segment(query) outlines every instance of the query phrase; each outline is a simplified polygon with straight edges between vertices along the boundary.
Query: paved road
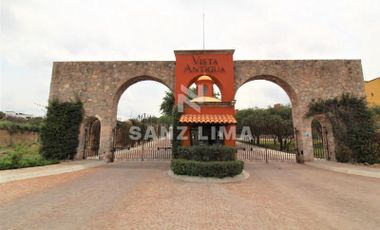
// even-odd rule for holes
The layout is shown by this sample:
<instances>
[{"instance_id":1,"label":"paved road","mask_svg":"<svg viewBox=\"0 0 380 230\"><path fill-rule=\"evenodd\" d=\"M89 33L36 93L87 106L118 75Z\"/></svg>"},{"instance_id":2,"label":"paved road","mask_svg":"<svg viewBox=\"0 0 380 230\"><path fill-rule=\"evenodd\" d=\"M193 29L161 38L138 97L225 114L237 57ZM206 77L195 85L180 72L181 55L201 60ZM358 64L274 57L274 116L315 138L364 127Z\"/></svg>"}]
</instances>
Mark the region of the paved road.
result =
<instances>
[{"instance_id":1,"label":"paved road","mask_svg":"<svg viewBox=\"0 0 380 230\"><path fill-rule=\"evenodd\" d=\"M168 162L121 162L113 164L77 172L0 184L0 229L177 229L378 229L380 225L380 179L338 173L290 163L272 163L267 166L263 163L247 164L246 169L252 176L244 182L225 184L199 184L176 181L167 176Z\"/></svg>"}]
</instances>

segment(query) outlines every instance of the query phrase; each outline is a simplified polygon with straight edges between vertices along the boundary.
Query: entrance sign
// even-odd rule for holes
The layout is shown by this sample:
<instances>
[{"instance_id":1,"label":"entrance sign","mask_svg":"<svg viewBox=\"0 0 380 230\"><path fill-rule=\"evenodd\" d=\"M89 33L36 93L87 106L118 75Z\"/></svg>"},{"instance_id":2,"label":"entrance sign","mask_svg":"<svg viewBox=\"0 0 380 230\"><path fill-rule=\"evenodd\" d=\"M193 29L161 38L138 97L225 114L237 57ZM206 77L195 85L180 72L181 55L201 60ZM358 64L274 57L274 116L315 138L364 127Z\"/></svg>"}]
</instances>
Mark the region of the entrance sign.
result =
<instances>
[{"instance_id":1,"label":"entrance sign","mask_svg":"<svg viewBox=\"0 0 380 230\"><path fill-rule=\"evenodd\" d=\"M186 66L184 70L185 73L204 74L209 73L211 74L221 72L225 72L225 71L224 67L219 65L218 60L215 58L203 58L202 56L198 55L194 55L192 56L193 62L192 64L186 64Z\"/></svg>"}]
</instances>

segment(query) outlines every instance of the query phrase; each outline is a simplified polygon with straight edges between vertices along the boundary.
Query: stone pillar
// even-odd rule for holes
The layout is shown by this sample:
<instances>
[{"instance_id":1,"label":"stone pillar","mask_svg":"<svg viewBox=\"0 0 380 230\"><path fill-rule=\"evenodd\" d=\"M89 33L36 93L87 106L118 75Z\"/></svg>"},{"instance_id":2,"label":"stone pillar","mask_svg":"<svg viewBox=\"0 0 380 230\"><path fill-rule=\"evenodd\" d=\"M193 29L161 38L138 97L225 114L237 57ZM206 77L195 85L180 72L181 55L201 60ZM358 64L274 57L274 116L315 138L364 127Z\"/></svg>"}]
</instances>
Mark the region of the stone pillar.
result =
<instances>
[{"instance_id":1,"label":"stone pillar","mask_svg":"<svg viewBox=\"0 0 380 230\"><path fill-rule=\"evenodd\" d=\"M302 146L300 146L303 151L304 160L305 162L314 160L313 149L312 135L311 124L312 118L303 118L302 125L299 131L299 136L301 140L302 138L301 145Z\"/></svg>"},{"instance_id":2,"label":"stone pillar","mask_svg":"<svg viewBox=\"0 0 380 230\"><path fill-rule=\"evenodd\" d=\"M298 152L299 154L303 153L303 159L305 162L314 160L313 153L312 137L311 130L311 118L305 118L305 113L303 110L301 106L294 106L293 109L292 114L293 120L293 124L296 131L296 138Z\"/></svg>"},{"instance_id":3,"label":"stone pillar","mask_svg":"<svg viewBox=\"0 0 380 230\"><path fill-rule=\"evenodd\" d=\"M329 157L329 160L334 161L336 161L335 149L336 147L335 139L333 133L333 131L331 123L327 120L325 120L325 124L321 124L323 125L323 130L324 134L322 135L326 135L325 141L326 139L327 141L328 142L324 143L324 147L326 151L326 155L327 153ZM327 135L326 133L327 130Z\"/></svg>"},{"instance_id":4,"label":"stone pillar","mask_svg":"<svg viewBox=\"0 0 380 230\"><path fill-rule=\"evenodd\" d=\"M74 157L75 160L78 160L83 159L84 155L85 141L86 136L85 129L85 121L82 121L81 125L80 126L79 136L78 137L79 141L77 149L76 154Z\"/></svg>"},{"instance_id":5,"label":"stone pillar","mask_svg":"<svg viewBox=\"0 0 380 230\"><path fill-rule=\"evenodd\" d=\"M113 129L115 126L114 121L113 123L111 119L102 119L101 122L100 138L99 155L100 159L102 159L108 162L112 162L112 151L113 145L112 147L113 141Z\"/></svg>"}]
</instances>

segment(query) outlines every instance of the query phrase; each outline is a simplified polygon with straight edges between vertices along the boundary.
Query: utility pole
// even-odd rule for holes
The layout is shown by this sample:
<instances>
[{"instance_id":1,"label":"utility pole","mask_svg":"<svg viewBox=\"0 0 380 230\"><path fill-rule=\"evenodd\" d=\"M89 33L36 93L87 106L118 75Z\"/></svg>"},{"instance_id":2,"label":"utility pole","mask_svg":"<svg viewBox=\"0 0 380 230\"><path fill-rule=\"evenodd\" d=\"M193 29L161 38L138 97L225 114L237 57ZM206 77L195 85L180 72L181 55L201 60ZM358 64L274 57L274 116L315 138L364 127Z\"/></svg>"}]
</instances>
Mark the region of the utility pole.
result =
<instances>
[{"instance_id":1,"label":"utility pole","mask_svg":"<svg viewBox=\"0 0 380 230\"><path fill-rule=\"evenodd\" d=\"M203 50L205 50L205 15L203 12Z\"/></svg>"}]
</instances>

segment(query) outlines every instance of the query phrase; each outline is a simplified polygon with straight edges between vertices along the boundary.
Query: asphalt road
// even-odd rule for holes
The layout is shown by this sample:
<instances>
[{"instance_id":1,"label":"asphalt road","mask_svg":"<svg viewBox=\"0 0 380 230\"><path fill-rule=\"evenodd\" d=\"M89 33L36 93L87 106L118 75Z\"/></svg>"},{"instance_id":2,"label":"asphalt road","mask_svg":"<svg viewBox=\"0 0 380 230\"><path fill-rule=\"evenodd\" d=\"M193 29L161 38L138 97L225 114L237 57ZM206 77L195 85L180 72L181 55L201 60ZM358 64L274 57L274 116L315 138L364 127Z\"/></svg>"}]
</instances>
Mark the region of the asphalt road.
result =
<instances>
[{"instance_id":1,"label":"asphalt road","mask_svg":"<svg viewBox=\"0 0 380 230\"><path fill-rule=\"evenodd\" d=\"M169 162L121 162L76 172L0 184L0 229L380 229L380 179L338 173L291 163L252 163L246 164L246 170L252 175L247 180L238 183L222 184L200 184L177 181L167 176Z\"/></svg>"}]
</instances>

